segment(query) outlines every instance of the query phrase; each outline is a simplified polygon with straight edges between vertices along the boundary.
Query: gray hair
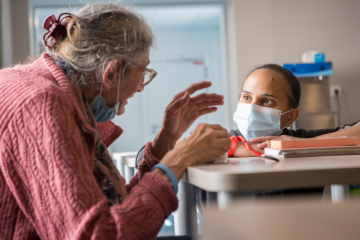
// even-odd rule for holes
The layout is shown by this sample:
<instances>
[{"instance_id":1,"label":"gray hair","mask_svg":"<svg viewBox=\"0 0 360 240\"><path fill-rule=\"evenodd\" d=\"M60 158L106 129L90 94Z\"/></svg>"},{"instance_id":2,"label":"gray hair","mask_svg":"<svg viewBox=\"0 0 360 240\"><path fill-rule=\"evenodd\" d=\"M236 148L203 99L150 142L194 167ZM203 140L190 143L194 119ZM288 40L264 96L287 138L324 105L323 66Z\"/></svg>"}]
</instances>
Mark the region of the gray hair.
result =
<instances>
[{"instance_id":1,"label":"gray hair","mask_svg":"<svg viewBox=\"0 0 360 240\"><path fill-rule=\"evenodd\" d=\"M60 40L53 49L47 49L47 52L55 59L60 58L66 63L67 69L67 75L73 83L71 84L85 85L92 81L98 81L102 79L103 73L107 65L113 60L118 59L122 59L122 74L131 69L130 63L139 61L143 55L153 44L154 38L151 29L142 16L130 8L120 3L102 3L87 4L75 15L73 14L67 25L67 36Z\"/></svg>"}]
</instances>

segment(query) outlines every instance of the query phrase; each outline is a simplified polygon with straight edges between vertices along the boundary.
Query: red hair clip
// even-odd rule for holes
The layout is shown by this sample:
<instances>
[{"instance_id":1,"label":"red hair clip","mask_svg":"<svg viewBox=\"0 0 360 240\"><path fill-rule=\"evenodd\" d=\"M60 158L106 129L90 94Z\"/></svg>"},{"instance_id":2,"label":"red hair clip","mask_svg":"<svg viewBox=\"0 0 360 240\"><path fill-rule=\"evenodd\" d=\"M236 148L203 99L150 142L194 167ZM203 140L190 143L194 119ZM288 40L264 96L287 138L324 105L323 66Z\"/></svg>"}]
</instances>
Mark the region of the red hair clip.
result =
<instances>
[{"instance_id":1,"label":"red hair clip","mask_svg":"<svg viewBox=\"0 0 360 240\"><path fill-rule=\"evenodd\" d=\"M43 24L43 28L48 31L48 32L44 34L43 39L44 43L48 48L52 49L60 38L66 35L66 27L67 23L64 25L62 25L63 20L67 18L71 18L73 16L69 13L63 13L59 15L58 19L53 15L49 15L45 20ZM49 40L51 40L50 45L48 43ZM51 37L52 39L49 38Z\"/></svg>"}]
</instances>

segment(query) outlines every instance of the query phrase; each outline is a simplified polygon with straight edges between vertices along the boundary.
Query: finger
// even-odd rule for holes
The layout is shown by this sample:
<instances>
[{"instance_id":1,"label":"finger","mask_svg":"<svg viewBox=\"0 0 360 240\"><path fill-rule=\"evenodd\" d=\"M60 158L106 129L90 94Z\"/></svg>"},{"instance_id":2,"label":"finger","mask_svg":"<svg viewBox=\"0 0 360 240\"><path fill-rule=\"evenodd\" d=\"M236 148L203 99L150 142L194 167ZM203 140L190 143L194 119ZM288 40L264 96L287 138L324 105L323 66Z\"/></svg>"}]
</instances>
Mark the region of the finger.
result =
<instances>
[{"instance_id":1,"label":"finger","mask_svg":"<svg viewBox=\"0 0 360 240\"><path fill-rule=\"evenodd\" d=\"M166 112L172 114L182 108L186 105L190 98L190 95L187 93L185 93L182 98L177 99L175 102L169 104L166 110Z\"/></svg>"},{"instance_id":2,"label":"finger","mask_svg":"<svg viewBox=\"0 0 360 240\"><path fill-rule=\"evenodd\" d=\"M207 114L212 113L216 111L217 111L218 108L216 107L209 107L211 108L206 108L199 110L199 116L201 116Z\"/></svg>"},{"instance_id":3,"label":"finger","mask_svg":"<svg viewBox=\"0 0 360 240\"><path fill-rule=\"evenodd\" d=\"M212 101L204 102L197 104L196 105L197 108L200 109L208 108L209 107L219 105L223 105L224 103L224 101L220 100L216 101Z\"/></svg>"},{"instance_id":4,"label":"finger","mask_svg":"<svg viewBox=\"0 0 360 240\"><path fill-rule=\"evenodd\" d=\"M267 147L268 146L267 141L266 141L262 143L257 145L258 148L262 149Z\"/></svg>"},{"instance_id":5,"label":"finger","mask_svg":"<svg viewBox=\"0 0 360 240\"><path fill-rule=\"evenodd\" d=\"M264 153L264 149L262 148L257 148L259 147L252 145L254 144L251 144L251 148L256 151L263 153Z\"/></svg>"},{"instance_id":6,"label":"finger","mask_svg":"<svg viewBox=\"0 0 360 240\"><path fill-rule=\"evenodd\" d=\"M203 129L205 128L204 135L206 138L215 139L225 139L231 142L230 137L227 130L222 127L221 125L217 124L209 124L207 125L203 125L205 126ZM210 141L212 141L211 139Z\"/></svg>"},{"instance_id":7,"label":"finger","mask_svg":"<svg viewBox=\"0 0 360 240\"><path fill-rule=\"evenodd\" d=\"M253 143L261 143L267 140L267 137L256 137L258 138L254 138L250 139L250 142Z\"/></svg>"},{"instance_id":8,"label":"finger","mask_svg":"<svg viewBox=\"0 0 360 240\"><path fill-rule=\"evenodd\" d=\"M212 148L214 149L210 149L207 153L207 155L206 153L207 157L202 159L201 159L199 163L201 163L205 162L214 157L219 157L225 153L223 150L216 148Z\"/></svg>"},{"instance_id":9,"label":"finger","mask_svg":"<svg viewBox=\"0 0 360 240\"><path fill-rule=\"evenodd\" d=\"M279 136L266 136L264 137L259 137L250 139L250 142L255 143L262 143L268 140L279 139Z\"/></svg>"},{"instance_id":10,"label":"finger","mask_svg":"<svg viewBox=\"0 0 360 240\"><path fill-rule=\"evenodd\" d=\"M171 103L182 97L183 97L186 92L187 91L183 91L179 93L174 96Z\"/></svg>"},{"instance_id":11,"label":"finger","mask_svg":"<svg viewBox=\"0 0 360 240\"><path fill-rule=\"evenodd\" d=\"M207 129L207 131L205 135L207 137L214 139L229 139L230 143L231 141L230 137L226 129L217 130L211 129Z\"/></svg>"},{"instance_id":12,"label":"finger","mask_svg":"<svg viewBox=\"0 0 360 240\"><path fill-rule=\"evenodd\" d=\"M203 81L201 82L195 83L190 86L183 91L183 92L187 92L191 95L197 91L210 87L212 84L212 83L207 81Z\"/></svg>"},{"instance_id":13,"label":"finger","mask_svg":"<svg viewBox=\"0 0 360 240\"><path fill-rule=\"evenodd\" d=\"M215 147L212 147L206 150L206 151L210 158L213 157L218 157L222 155L227 152L229 151L225 149L227 148L221 147L213 146Z\"/></svg>"},{"instance_id":14,"label":"finger","mask_svg":"<svg viewBox=\"0 0 360 240\"><path fill-rule=\"evenodd\" d=\"M214 148L212 151L212 156L217 157L219 157L225 153L229 151L221 148Z\"/></svg>"},{"instance_id":15,"label":"finger","mask_svg":"<svg viewBox=\"0 0 360 240\"><path fill-rule=\"evenodd\" d=\"M220 139L214 139L211 144L211 146L215 146L213 147L220 149L224 152L226 152L230 150L231 146L231 139L229 138L222 138Z\"/></svg>"},{"instance_id":16,"label":"finger","mask_svg":"<svg viewBox=\"0 0 360 240\"><path fill-rule=\"evenodd\" d=\"M192 96L193 101L194 99L196 103L200 103L206 101L223 100L225 96L214 93L208 94L210 93L202 93L194 96Z\"/></svg>"},{"instance_id":17,"label":"finger","mask_svg":"<svg viewBox=\"0 0 360 240\"><path fill-rule=\"evenodd\" d=\"M202 89L210 87L212 84L211 82L203 81L201 82L192 84L192 85L181 92L175 95L173 98L172 102L176 101L178 99L183 96L186 92L190 94L188 95L191 95L197 91Z\"/></svg>"},{"instance_id":18,"label":"finger","mask_svg":"<svg viewBox=\"0 0 360 240\"><path fill-rule=\"evenodd\" d=\"M188 95L191 95L197 91L202 89L210 87L212 84L211 82L203 81L201 82L192 84L192 85L181 92L177 94L173 97L173 100L177 99L185 94L186 92L190 94Z\"/></svg>"},{"instance_id":19,"label":"finger","mask_svg":"<svg viewBox=\"0 0 360 240\"><path fill-rule=\"evenodd\" d=\"M195 128L195 130L204 132L211 129L216 130L225 130L221 125L217 124L213 124L199 123Z\"/></svg>"}]
</instances>

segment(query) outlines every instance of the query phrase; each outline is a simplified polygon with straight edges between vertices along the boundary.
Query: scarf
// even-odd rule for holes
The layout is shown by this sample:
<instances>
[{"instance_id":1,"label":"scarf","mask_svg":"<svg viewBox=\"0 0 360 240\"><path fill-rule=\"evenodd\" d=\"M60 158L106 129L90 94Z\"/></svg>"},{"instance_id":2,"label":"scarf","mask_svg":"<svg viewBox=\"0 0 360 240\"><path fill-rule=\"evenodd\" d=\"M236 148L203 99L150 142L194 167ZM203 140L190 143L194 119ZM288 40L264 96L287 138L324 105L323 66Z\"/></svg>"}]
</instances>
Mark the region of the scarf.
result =
<instances>
[{"instance_id":1,"label":"scarf","mask_svg":"<svg viewBox=\"0 0 360 240\"><path fill-rule=\"evenodd\" d=\"M94 116L91 110L90 106L80 88L73 86L74 91L76 96L78 100L87 123L91 125L95 130L95 142L94 169L93 173L102 192L107 198L109 207L115 204L121 204L127 196L127 192L124 185L119 172L116 168L114 163L105 145L102 141L99 134Z\"/></svg>"}]
</instances>

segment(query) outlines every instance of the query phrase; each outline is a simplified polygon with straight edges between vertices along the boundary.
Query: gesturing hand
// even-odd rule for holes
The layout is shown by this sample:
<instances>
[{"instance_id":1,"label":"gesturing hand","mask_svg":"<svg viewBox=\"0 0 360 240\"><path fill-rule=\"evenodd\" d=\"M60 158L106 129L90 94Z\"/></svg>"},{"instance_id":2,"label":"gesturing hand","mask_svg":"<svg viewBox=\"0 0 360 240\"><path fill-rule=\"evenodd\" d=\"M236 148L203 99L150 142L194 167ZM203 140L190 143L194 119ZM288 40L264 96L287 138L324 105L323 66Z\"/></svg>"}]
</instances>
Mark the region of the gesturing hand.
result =
<instances>
[{"instance_id":1,"label":"gesturing hand","mask_svg":"<svg viewBox=\"0 0 360 240\"><path fill-rule=\"evenodd\" d=\"M185 131L187 131L194 122L197 119L201 116L210 113L215 112L217 109L216 105L223 105L224 103L222 95L214 94L202 93L198 95L190 96L197 91L211 86L211 82L202 81L198 83L193 84L189 87L183 91L175 95L170 103L166 108L163 120L163 124L162 126L163 130L172 135L175 139L179 139Z\"/></svg>"},{"instance_id":2,"label":"gesturing hand","mask_svg":"<svg viewBox=\"0 0 360 240\"><path fill-rule=\"evenodd\" d=\"M158 134L155 138L152 147L152 151L155 157L161 158L171 149L172 149L175 143L190 127L200 116L210 113L215 112L218 108L213 106L224 105L223 96L215 93L210 94L206 93L202 93L194 96L190 96L200 90L211 86L211 82L202 81L198 83L193 84L183 91L175 95L169 105L166 107L164 116L162 126Z\"/></svg>"}]
</instances>

